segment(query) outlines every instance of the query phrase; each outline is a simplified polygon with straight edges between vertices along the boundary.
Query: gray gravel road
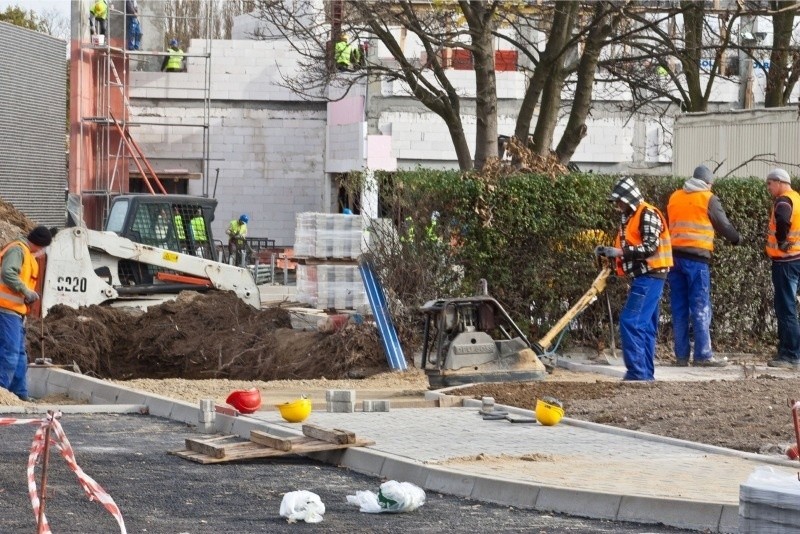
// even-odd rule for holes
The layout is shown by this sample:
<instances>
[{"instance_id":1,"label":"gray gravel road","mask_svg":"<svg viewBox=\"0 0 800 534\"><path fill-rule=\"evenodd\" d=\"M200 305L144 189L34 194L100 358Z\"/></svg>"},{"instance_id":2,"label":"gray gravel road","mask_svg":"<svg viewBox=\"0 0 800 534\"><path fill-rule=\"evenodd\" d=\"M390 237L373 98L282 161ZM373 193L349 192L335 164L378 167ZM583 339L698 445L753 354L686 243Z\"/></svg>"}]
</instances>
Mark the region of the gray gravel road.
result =
<instances>
[{"instance_id":1,"label":"gray gravel road","mask_svg":"<svg viewBox=\"0 0 800 534\"><path fill-rule=\"evenodd\" d=\"M657 526L583 519L498 506L428 492L426 504L413 513L366 515L346 503L346 496L358 490L377 490L380 480L298 457L209 465L196 464L166 453L181 448L186 437L197 436L187 426L154 417L130 415L65 415L60 421L75 450L78 465L106 489L122 510L128 532L164 534L294 532L368 533L447 532L461 533L506 532L562 533L594 532L621 533L674 533L687 531ZM34 533L37 526L27 494L26 463L35 427L28 425L0 427L0 534ZM98 503L89 502L66 463L54 452L51 456L46 511L53 533L118 533L116 523ZM282 497L285 492L303 489L319 494L327 509L322 524L289 524L278 515Z\"/></svg>"}]
</instances>

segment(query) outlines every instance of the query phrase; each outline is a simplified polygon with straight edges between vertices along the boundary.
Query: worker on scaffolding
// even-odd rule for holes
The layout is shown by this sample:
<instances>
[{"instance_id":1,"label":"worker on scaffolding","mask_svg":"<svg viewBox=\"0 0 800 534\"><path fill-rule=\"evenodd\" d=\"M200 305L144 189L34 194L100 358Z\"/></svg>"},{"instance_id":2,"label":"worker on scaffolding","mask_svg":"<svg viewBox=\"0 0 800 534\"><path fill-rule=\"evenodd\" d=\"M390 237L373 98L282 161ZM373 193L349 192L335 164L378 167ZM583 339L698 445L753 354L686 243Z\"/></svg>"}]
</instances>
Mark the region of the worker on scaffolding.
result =
<instances>
[{"instance_id":1,"label":"worker on scaffolding","mask_svg":"<svg viewBox=\"0 0 800 534\"><path fill-rule=\"evenodd\" d=\"M169 43L169 47L167 51L168 55L164 57L161 67L162 72L186 72L185 63L185 53L179 46L178 40L173 38Z\"/></svg>"},{"instance_id":2,"label":"worker on scaffolding","mask_svg":"<svg viewBox=\"0 0 800 534\"><path fill-rule=\"evenodd\" d=\"M126 27L126 32L127 50L140 50L142 35L141 26L138 17L138 4L137 0L126 0L125 5Z\"/></svg>"},{"instance_id":3,"label":"worker on scaffolding","mask_svg":"<svg viewBox=\"0 0 800 534\"><path fill-rule=\"evenodd\" d=\"M342 33L335 45L334 49L336 66L339 71L348 71L352 69L352 64L351 57L353 52L353 48L349 43L349 35Z\"/></svg>"},{"instance_id":4,"label":"worker on scaffolding","mask_svg":"<svg viewBox=\"0 0 800 534\"><path fill-rule=\"evenodd\" d=\"M101 34L105 37L107 36L107 28L108 6L106 0L97 0L92 3L89 12L90 12L89 23L90 31L91 35Z\"/></svg>"}]
</instances>

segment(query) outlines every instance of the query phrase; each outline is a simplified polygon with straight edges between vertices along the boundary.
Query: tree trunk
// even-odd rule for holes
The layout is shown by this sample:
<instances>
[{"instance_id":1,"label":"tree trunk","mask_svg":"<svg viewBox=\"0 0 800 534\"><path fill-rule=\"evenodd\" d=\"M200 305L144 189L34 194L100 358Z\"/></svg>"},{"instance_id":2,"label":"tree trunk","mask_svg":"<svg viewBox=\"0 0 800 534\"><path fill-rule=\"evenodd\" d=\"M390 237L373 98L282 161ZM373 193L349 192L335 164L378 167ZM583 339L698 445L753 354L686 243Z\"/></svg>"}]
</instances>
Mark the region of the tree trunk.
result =
<instances>
[{"instance_id":1,"label":"tree trunk","mask_svg":"<svg viewBox=\"0 0 800 534\"><path fill-rule=\"evenodd\" d=\"M692 112L707 111L707 100L703 95L700 77L700 65L702 46L702 36L704 20L704 10L701 4L689 1L684 1L680 4L683 9L685 44L685 49L681 55L682 66L686 81L686 87L690 101L685 103L686 111Z\"/></svg>"},{"instance_id":2,"label":"tree trunk","mask_svg":"<svg viewBox=\"0 0 800 534\"><path fill-rule=\"evenodd\" d=\"M568 123L556 150L560 162L565 165L569 163L575 151L586 134L587 128L585 121L591 107L594 79L600 54L605 42L620 19L611 15L612 6L604 2L596 4L594 21L586 41L578 69L575 94Z\"/></svg>"},{"instance_id":3,"label":"tree trunk","mask_svg":"<svg viewBox=\"0 0 800 534\"><path fill-rule=\"evenodd\" d=\"M544 51L540 56L536 68L527 88L519 111L515 128L515 136L525 144L530 133L532 118L542 91L555 63L563 64L565 47L570 37L580 5L579 2L561 0L555 3L553 20L551 26L551 31Z\"/></svg>"},{"instance_id":4,"label":"tree trunk","mask_svg":"<svg viewBox=\"0 0 800 534\"><path fill-rule=\"evenodd\" d=\"M481 169L490 157L497 157L498 152L497 99L493 37L491 32L492 28L492 15L494 11L492 5L479 0L473 0L469 2L461 2L464 14L470 29L473 60L473 67L476 78L476 123L475 156L475 168Z\"/></svg>"},{"instance_id":5,"label":"tree trunk","mask_svg":"<svg viewBox=\"0 0 800 534\"><path fill-rule=\"evenodd\" d=\"M789 51L791 44L795 11L780 11L773 14L772 18L773 30L773 41L770 58L770 65L767 75L767 80L765 96L765 108L787 106L789 95L785 92L788 76L788 69ZM769 6L773 9L778 9L790 7L798 2L782 2L772 1Z\"/></svg>"},{"instance_id":6,"label":"tree trunk","mask_svg":"<svg viewBox=\"0 0 800 534\"><path fill-rule=\"evenodd\" d=\"M456 120L451 118L445 118L446 123L455 149L459 165L459 169L463 171L473 169L473 161L460 118Z\"/></svg>"}]
</instances>

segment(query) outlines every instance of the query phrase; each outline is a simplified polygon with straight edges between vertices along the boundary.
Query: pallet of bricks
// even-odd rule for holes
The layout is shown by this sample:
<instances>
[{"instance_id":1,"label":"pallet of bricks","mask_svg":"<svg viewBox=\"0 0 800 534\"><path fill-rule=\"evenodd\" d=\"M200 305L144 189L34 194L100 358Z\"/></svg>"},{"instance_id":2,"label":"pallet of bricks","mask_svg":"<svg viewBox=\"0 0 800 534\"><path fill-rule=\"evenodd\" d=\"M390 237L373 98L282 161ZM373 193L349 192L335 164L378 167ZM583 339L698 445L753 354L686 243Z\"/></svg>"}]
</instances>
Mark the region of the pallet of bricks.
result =
<instances>
[{"instance_id":1,"label":"pallet of bricks","mask_svg":"<svg viewBox=\"0 0 800 534\"><path fill-rule=\"evenodd\" d=\"M366 245L366 236L363 218L357 215L314 213L306 212L297 214L294 252L297 263L297 300L320 310L354 310L364 314L368 312L369 306L364 286L358 268L358 260Z\"/></svg>"}]
</instances>

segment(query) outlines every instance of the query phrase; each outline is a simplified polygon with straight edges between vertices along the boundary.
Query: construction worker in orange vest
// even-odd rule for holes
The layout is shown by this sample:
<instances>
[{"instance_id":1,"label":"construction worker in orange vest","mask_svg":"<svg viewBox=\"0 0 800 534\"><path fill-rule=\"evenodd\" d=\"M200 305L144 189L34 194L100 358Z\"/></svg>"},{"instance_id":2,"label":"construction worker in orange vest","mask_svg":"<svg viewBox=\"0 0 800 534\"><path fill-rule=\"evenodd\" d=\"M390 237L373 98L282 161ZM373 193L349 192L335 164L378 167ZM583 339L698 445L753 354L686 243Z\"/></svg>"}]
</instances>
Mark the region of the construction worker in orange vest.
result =
<instances>
[{"instance_id":1,"label":"construction worker in orange vest","mask_svg":"<svg viewBox=\"0 0 800 534\"><path fill-rule=\"evenodd\" d=\"M797 314L797 294L800 281L800 195L792 188L790 175L785 169L776 168L769 172L766 179L768 191L773 200L773 206L770 216L766 249L766 253L771 260L771 271L774 290L774 306L778 329L778 350L776 358L768 362L768 366L793 370L800 370L800 327Z\"/></svg>"},{"instance_id":2,"label":"construction worker in orange vest","mask_svg":"<svg viewBox=\"0 0 800 534\"><path fill-rule=\"evenodd\" d=\"M659 319L659 305L668 272L673 263L670 236L665 218L658 209L644 201L643 195L630 177L623 177L614 186L608 199L621 214L621 224L614 246L600 246L595 249L596 254L613 259L617 275L632 277L629 294L620 316L620 333L624 360L627 370L624 380L639 381L654 381L654 368L656 337Z\"/></svg>"},{"instance_id":3,"label":"construction worker in orange vest","mask_svg":"<svg viewBox=\"0 0 800 534\"><path fill-rule=\"evenodd\" d=\"M674 265L668 275L674 342L674 351L677 366L688 366L692 352L690 331L694 338L694 366L723 367L727 365L726 361L713 357L710 334L712 311L710 296L710 264L714 248L715 231L719 233L735 246L741 242L741 236L729 221L718 197L710 191L714 179L712 171L703 164L694 169L692 177L686 180L682 188L672 194L668 202L667 215L672 243Z\"/></svg>"},{"instance_id":4,"label":"construction worker in orange vest","mask_svg":"<svg viewBox=\"0 0 800 534\"><path fill-rule=\"evenodd\" d=\"M41 298L35 290L39 274L39 267L36 259L52 241L51 231L43 226L37 226L27 235L27 239L19 239L11 242L0 251L0 387L8 390L24 401L30 401L27 386L27 369L28 363L24 320L29 311L29 305Z\"/></svg>"}]
</instances>

